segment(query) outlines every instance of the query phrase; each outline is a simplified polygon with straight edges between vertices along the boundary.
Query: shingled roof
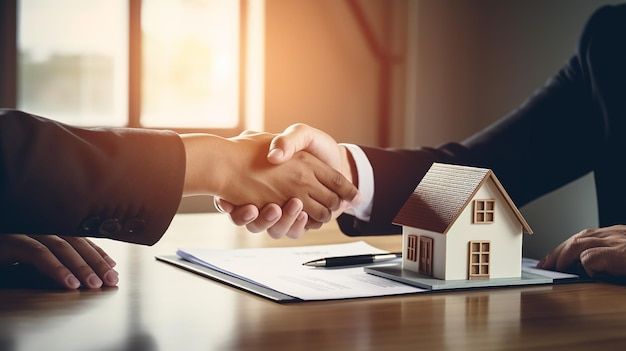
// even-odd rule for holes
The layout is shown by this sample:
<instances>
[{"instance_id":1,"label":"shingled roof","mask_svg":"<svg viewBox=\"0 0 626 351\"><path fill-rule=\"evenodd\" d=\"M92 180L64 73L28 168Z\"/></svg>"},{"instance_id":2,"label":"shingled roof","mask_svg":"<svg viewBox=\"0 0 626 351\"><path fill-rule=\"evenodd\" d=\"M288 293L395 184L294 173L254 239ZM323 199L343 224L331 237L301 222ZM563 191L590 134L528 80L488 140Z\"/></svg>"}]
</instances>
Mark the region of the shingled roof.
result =
<instances>
[{"instance_id":1,"label":"shingled roof","mask_svg":"<svg viewBox=\"0 0 626 351\"><path fill-rule=\"evenodd\" d=\"M394 224L408 226L445 234L450 228L484 182L488 179L492 179L498 189L521 224L525 233L532 234L532 230L504 189L493 172L489 169L434 163L394 219Z\"/></svg>"}]
</instances>

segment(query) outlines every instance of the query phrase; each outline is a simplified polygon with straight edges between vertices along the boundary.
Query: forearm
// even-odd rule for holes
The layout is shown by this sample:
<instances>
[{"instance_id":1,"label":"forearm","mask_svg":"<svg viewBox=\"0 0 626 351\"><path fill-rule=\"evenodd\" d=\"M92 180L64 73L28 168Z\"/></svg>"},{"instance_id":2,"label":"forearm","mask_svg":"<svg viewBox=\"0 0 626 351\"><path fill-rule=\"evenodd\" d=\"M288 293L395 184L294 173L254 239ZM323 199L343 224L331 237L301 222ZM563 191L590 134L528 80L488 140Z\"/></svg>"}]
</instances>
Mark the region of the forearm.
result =
<instances>
[{"instance_id":1,"label":"forearm","mask_svg":"<svg viewBox=\"0 0 626 351\"><path fill-rule=\"evenodd\" d=\"M182 142L176 133L130 129L77 128L17 111L0 111L0 160L1 164L0 221L0 233L55 234L82 236L97 236L146 244L151 244L157 241L168 226L180 202L185 168L185 155Z\"/></svg>"}]
</instances>

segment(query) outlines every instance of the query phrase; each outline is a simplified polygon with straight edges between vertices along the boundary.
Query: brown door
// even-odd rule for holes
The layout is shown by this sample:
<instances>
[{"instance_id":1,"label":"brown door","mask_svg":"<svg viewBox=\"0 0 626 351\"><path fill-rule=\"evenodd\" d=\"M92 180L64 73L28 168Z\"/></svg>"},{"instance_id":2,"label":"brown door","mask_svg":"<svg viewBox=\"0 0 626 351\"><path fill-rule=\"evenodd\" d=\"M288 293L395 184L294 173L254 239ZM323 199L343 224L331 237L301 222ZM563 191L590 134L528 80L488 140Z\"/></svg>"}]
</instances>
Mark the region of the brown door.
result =
<instances>
[{"instance_id":1,"label":"brown door","mask_svg":"<svg viewBox=\"0 0 626 351\"><path fill-rule=\"evenodd\" d=\"M419 273L429 276L432 276L433 254L433 239L425 236L420 236L419 239L420 244L419 245Z\"/></svg>"}]
</instances>

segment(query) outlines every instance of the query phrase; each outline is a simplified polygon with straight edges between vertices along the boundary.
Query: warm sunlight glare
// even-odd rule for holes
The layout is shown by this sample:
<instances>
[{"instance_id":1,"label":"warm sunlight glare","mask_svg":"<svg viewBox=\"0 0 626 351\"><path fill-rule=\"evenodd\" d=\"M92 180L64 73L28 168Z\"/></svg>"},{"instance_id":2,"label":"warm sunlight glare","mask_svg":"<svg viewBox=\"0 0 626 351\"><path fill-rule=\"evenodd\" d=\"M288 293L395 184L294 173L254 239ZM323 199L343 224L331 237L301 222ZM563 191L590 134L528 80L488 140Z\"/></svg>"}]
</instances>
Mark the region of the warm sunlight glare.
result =
<instances>
[{"instance_id":1,"label":"warm sunlight glare","mask_svg":"<svg viewBox=\"0 0 626 351\"><path fill-rule=\"evenodd\" d=\"M144 0L142 7L143 58L142 83L142 125L149 126L193 127L210 127L215 128L234 127L239 121L239 61L240 1L232 0Z\"/></svg>"}]
</instances>

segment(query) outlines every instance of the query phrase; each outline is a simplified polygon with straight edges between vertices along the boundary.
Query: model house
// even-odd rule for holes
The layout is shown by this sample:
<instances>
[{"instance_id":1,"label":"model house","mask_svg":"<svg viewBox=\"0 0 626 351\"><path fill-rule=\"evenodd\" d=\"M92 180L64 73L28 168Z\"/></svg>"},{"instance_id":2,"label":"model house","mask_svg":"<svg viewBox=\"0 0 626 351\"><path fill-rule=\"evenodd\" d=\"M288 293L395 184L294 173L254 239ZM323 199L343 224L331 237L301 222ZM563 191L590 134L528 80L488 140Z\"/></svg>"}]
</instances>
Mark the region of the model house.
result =
<instances>
[{"instance_id":1,"label":"model house","mask_svg":"<svg viewBox=\"0 0 626 351\"><path fill-rule=\"evenodd\" d=\"M521 277L522 243L522 233L533 234L531 229L492 171L487 169L435 163L430 169L394 219L394 223L403 226L403 260L402 269L414 271L423 275L445 280L509 278Z\"/></svg>"}]
</instances>

